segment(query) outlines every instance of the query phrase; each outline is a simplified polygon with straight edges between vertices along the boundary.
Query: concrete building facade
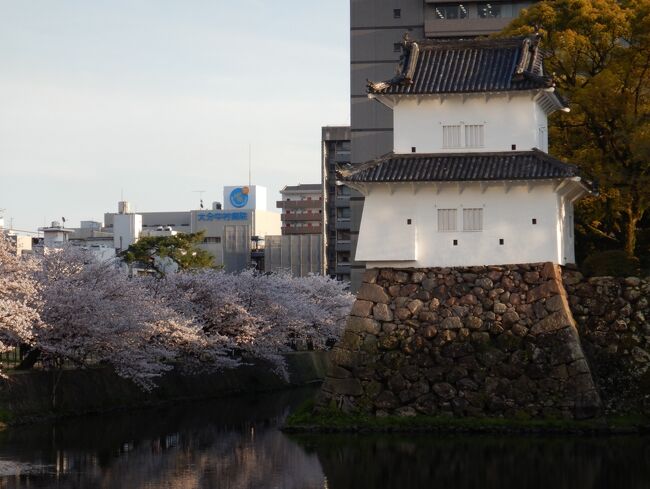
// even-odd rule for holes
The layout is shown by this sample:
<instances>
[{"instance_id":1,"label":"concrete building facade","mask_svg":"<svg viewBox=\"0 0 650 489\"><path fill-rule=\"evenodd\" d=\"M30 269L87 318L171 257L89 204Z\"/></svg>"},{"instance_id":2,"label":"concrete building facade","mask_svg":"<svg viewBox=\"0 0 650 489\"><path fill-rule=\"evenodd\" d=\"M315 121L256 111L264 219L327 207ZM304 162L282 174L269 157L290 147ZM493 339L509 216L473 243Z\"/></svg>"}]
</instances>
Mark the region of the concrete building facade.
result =
<instances>
[{"instance_id":1,"label":"concrete building facade","mask_svg":"<svg viewBox=\"0 0 650 489\"><path fill-rule=\"evenodd\" d=\"M336 170L338 165L346 165L350 163L350 126L326 126L322 128L321 151L322 192L324 197L322 212L324 221L322 239L324 261L322 274L342 280L349 281L350 277L351 251L357 235L351 232L353 225L352 221L351 202L352 198L361 198L360 194L349 187L337 184Z\"/></svg>"},{"instance_id":2,"label":"concrete building facade","mask_svg":"<svg viewBox=\"0 0 650 489\"><path fill-rule=\"evenodd\" d=\"M265 272L273 272L286 271L297 277L302 277L312 274L321 274L322 266L322 234L297 234L295 235L267 236L266 239L264 253Z\"/></svg>"},{"instance_id":3,"label":"concrete building facade","mask_svg":"<svg viewBox=\"0 0 650 489\"><path fill-rule=\"evenodd\" d=\"M120 203L117 213L105 213L104 218L105 226L101 230L114 236L116 249L125 249L141 236L169 236L179 233L204 233L203 242L198 246L209 252L214 258L214 266L223 266L225 270L231 272L259 265L255 262L255 249L263 245L265 235L280 235L280 214L266 210L266 188L258 186L224 186L224 205L218 202L214 203L211 209L165 212L132 212L129 203ZM258 253L262 258L264 253Z\"/></svg>"},{"instance_id":4,"label":"concrete building facade","mask_svg":"<svg viewBox=\"0 0 650 489\"><path fill-rule=\"evenodd\" d=\"M323 194L321 184L301 184L292 186L285 186L280 192L282 200L277 202L276 206L282 210L281 216L282 224L282 235L321 234L323 230L322 226L323 218Z\"/></svg>"}]
</instances>

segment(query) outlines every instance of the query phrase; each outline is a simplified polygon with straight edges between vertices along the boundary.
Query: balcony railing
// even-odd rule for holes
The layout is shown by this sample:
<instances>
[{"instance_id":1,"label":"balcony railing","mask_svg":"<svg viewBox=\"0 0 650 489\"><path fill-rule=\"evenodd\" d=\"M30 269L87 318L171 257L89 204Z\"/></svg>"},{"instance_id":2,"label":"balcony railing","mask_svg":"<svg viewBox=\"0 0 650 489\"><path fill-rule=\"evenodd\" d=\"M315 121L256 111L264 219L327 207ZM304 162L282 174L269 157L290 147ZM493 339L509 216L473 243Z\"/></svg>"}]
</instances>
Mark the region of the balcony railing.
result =
<instances>
[{"instance_id":1,"label":"balcony railing","mask_svg":"<svg viewBox=\"0 0 650 489\"><path fill-rule=\"evenodd\" d=\"M351 242L348 240L344 241L340 240L337 240L335 246L335 250L338 252L347 252L351 251Z\"/></svg>"},{"instance_id":2,"label":"balcony railing","mask_svg":"<svg viewBox=\"0 0 650 489\"><path fill-rule=\"evenodd\" d=\"M320 208L323 204L322 201L318 200L298 200L294 201L276 201L276 207L280 208L289 209L316 208Z\"/></svg>"},{"instance_id":3,"label":"balcony railing","mask_svg":"<svg viewBox=\"0 0 650 489\"><path fill-rule=\"evenodd\" d=\"M348 196L337 196L335 199L335 206L338 208L346 207L350 207L350 197Z\"/></svg>"},{"instance_id":4,"label":"balcony railing","mask_svg":"<svg viewBox=\"0 0 650 489\"><path fill-rule=\"evenodd\" d=\"M281 216L282 221L315 221L322 222L322 214L310 212L310 213L293 214L289 214L283 213Z\"/></svg>"},{"instance_id":5,"label":"balcony railing","mask_svg":"<svg viewBox=\"0 0 650 489\"><path fill-rule=\"evenodd\" d=\"M349 218L337 218L335 226L335 229L340 230L350 230L351 228L351 223Z\"/></svg>"}]
</instances>

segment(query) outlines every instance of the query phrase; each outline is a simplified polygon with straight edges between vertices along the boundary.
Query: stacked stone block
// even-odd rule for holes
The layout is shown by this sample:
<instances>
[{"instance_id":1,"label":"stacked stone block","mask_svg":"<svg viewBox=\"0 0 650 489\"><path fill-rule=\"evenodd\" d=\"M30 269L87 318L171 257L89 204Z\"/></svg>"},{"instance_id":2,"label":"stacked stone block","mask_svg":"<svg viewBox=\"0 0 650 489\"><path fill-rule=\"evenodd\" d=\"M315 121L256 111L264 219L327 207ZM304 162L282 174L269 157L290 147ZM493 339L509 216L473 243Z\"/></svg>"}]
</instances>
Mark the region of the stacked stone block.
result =
<instances>
[{"instance_id":1,"label":"stacked stone block","mask_svg":"<svg viewBox=\"0 0 650 489\"><path fill-rule=\"evenodd\" d=\"M648 299L650 294L650 280L636 277L619 278L607 277L584 278L578 270L568 268L563 271L563 281L569 295L569 302L577 324L582 344L592 369L593 376L603 401L605 412L610 415L619 415L631 413L650 413L650 322L650 304Z\"/></svg>"},{"instance_id":2,"label":"stacked stone block","mask_svg":"<svg viewBox=\"0 0 650 489\"><path fill-rule=\"evenodd\" d=\"M598 415L601 403L573 321L558 266L541 264L455 269L377 269L366 272L342 339L332 352L332 365L317 403L317 409L328 407L350 412L363 412L378 415L398 415L509 416L583 418Z\"/></svg>"}]
</instances>

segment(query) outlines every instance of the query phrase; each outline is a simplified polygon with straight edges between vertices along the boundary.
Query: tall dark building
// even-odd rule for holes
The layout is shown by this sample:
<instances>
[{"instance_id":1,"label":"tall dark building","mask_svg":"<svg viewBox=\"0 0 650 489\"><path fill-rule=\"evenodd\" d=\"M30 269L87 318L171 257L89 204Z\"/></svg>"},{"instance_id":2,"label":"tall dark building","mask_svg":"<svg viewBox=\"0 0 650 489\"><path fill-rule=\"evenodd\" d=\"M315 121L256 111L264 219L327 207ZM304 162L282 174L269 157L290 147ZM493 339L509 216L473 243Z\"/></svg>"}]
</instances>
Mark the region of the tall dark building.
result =
<instances>
[{"instance_id":1,"label":"tall dark building","mask_svg":"<svg viewBox=\"0 0 650 489\"><path fill-rule=\"evenodd\" d=\"M472 37L496 32L502 29L524 8L530 5L532 1L490 2L454 2L434 0L350 0L351 23L351 55L350 59L351 87L351 163L356 164L365 162L391 151L393 147L393 127L392 112L385 106L367 97L366 88L367 80L377 81L392 78L402 51L401 41L406 33L412 39L455 37ZM356 247L360 218L363 207L363 196L353 191L350 197L351 220L352 226L350 230L352 258ZM351 261L351 280L353 291L359 285L365 264Z\"/></svg>"},{"instance_id":2,"label":"tall dark building","mask_svg":"<svg viewBox=\"0 0 650 489\"><path fill-rule=\"evenodd\" d=\"M351 251L352 247L350 235L350 230L352 226L350 204L350 188L336 185L336 164L350 164L350 128L346 126L327 126L322 128L322 171L323 193L323 240L324 271L326 275L342 280L350 281Z\"/></svg>"}]
</instances>

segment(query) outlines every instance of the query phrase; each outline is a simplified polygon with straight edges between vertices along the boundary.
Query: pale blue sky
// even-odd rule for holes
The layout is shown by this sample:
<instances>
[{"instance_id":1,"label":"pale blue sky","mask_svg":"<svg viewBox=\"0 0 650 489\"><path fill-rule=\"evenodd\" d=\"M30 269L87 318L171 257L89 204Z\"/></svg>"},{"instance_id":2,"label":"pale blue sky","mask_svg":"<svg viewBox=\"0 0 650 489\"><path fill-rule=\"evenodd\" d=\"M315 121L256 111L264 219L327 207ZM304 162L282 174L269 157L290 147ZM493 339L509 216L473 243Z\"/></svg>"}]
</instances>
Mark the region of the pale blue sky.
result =
<instances>
[{"instance_id":1,"label":"pale blue sky","mask_svg":"<svg viewBox=\"0 0 650 489\"><path fill-rule=\"evenodd\" d=\"M77 226L80 220L101 220L104 212L115 210L122 190L138 211L195 209L199 199L193 190L206 190L205 203L221 199L221 186L247 183L248 143L252 144L253 182L267 187L272 202L283 185L320 181L320 126L349 124L349 0L314 1L200 0L0 0L0 208L6 208L6 225L12 216L14 228L32 230L64 215L69 225Z\"/></svg>"}]
</instances>

